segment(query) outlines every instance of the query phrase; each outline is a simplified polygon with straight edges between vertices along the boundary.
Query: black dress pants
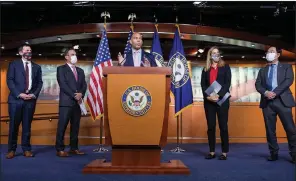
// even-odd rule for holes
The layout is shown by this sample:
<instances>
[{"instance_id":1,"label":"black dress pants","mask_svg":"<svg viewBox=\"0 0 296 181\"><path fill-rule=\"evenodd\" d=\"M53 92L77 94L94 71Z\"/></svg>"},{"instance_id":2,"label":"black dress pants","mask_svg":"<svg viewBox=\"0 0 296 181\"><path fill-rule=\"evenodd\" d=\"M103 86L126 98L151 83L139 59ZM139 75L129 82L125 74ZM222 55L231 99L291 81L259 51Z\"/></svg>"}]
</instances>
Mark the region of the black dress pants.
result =
<instances>
[{"instance_id":1,"label":"black dress pants","mask_svg":"<svg viewBox=\"0 0 296 181\"><path fill-rule=\"evenodd\" d=\"M78 137L80 124L81 114L80 106L77 104L73 105L75 106L67 107L59 107L59 117L57 130L56 139L56 144L55 146L57 151L63 151L65 147L64 142L64 137L67 126L70 120L70 149L73 150L78 150Z\"/></svg>"},{"instance_id":2,"label":"black dress pants","mask_svg":"<svg viewBox=\"0 0 296 181\"><path fill-rule=\"evenodd\" d=\"M287 136L289 148L291 154L296 156L296 129L294 121L292 115L292 108L288 107L285 107L280 98L276 98L276 99L268 101L266 107L262 109L265 123L266 133L267 140L269 149L271 154L276 154L278 153L279 147L277 142L276 131L276 125L277 115L279 116L280 120L281 121Z\"/></svg>"},{"instance_id":3,"label":"black dress pants","mask_svg":"<svg viewBox=\"0 0 296 181\"><path fill-rule=\"evenodd\" d=\"M204 105L205 113L207 121L208 130L207 132L208 136L208 140L210 151L211 152L215 152L216 136L216 116L218 117L218 121L220 130L220 134L222 147L222 152L225 153L229 152L229 145L228 124L228 120L229 104L229 100L227 100L220 106L213 102L208 102L210 101L205 100Z\"/></svg>"}]
</instances>

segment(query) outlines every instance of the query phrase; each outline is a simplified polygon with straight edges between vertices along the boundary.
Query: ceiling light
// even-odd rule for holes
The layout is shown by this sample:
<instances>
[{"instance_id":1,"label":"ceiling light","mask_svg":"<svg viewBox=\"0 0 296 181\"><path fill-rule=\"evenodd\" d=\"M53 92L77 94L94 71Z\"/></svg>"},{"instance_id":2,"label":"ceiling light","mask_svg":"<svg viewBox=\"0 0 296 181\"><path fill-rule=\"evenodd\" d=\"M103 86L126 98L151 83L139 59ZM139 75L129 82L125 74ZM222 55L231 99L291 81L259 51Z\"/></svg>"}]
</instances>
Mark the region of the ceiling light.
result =
<instances>
[{"instance_id":1,"label":"ceiling light","mask_svg":"<svg viewBox=\"0 0 296 181\"><path fill-rule=\"evenodd\" d=\"M25 44L29 44L28 40L27 42L26 40Z\"/></svg>"},{"instance_id":2,"label":"ceiling light","mask_svg":"<svg viewBox=\"0 0 296 181\"><path fill-rule=\"evenodd\" d=\"M62 56L63 56L63 53L59 54Z\"/></svg>"},{"instance_id":3,"label":"ceiling light","mask_svg":"<svg viewBox=\"0 0 296 181\"><path fill-rule=\"evenodd\" d=\"M263 59L265 59L265 56L262 56Z\"/></svg>"},{"instance_id":4,"label":"ceiling light","mask_svg":"<svg viewBox=\"0 0 296 181\"><path fill-rule=\"evenodd\" d=\"M42 54L37 54L40 56L42 56Z\"/></svg>"},{"instance_id":5,"label":"ceiling light","mask_svg":"<svg viewBox=\"0 0 296 181\"><path fill-rule=\"evenodd\" d=\"M17 56L20 56L18 55L20 54L16 53Z\"/></svg>"},{"instance_id":6,"label":"ceiling light","mask_svg":"<svg viewBox=\"0 0 296 181\"><path fill-rule=\"evenodd\" d=\"M202 2L196 1L192 3L195 5L197 5L201 3Z\"/></svg>"},{"instance_id":7,"label":"ceiling light","mask_svg":"<svg viewBox=\"0 0 296 181\"><path fill-rule=\"evenodd\" d=\"M218 40L221 42L223 42L223 39Z\"/></svg>"},{"instance_id":8,"label":"ceiling light","mask_svg":"<svg viewBox=\"0 0 296 181\"><path fill-rule=\"evenodd\" d=\"M221 58L223 58L223 55L221 55Z\"/></svg>"},{"instance_id":9,"label":"ceiling light","mask_svg":"<svg viewBox=\"0 0 296 181\"><path fill-rule=\"evenodd\" d=\"M244 56L240 57L243 59L246 57Z\"/></svg>"},{"instance_id":10,"label":"ceiling light","mask_svg":"<svg viewBox=\"0 0 296 181\"><path fill-rule=\"evenodd\" d=\"M201 55L198 55L198 57L201 57Z\"/></svg>"},{"instance_id":11,"label":"ceiling light","mask_svg":"<svg viewBox=\"0 0 296 181\"><path fill-rule=\"evenodd\" d=\"M250 46L254 47L256 45L253 44Z\"/></svg>"},{"instance_id":12,"label":"ceiling light","mask_svg":"<svg viewBox=\"0 0 296 181\"><path fill-rule=\"evenodd\" d=\"M2 44L1 49L5 49L4 44L3 46Z\"/></svg>"},{"instance_id":13,"label":"ceiling light","mask_svg":"<svg viewBox=\"0 0 296 181\"><path fill-rule=\"evenodd\" d=\"M200 53L203 53L204 51L204 49L198 49L199 54Z\"/></svg>"},{"instance_id":14,"label":"ceiling light","mask_svg":"<svg viewBox=\"0 0 296 181\"><path fill-rule=\"evenodd\" d=\"M86 54L83 54L83 56L86 56Z\"/></svg>"},{"instance_id":15,"label":"ceiling light","mask_svg":"<svg viewBox=\"0 0 296 181\"><path fill-rule=\"evenodd\" d=\"M79 45L77 45L73 46L74 49L77 50L79 49Z\"/></svg>"},{"instance_id":16,"label":"ceiling light","mask_svg":"<svg viewBox=\"0 0 296 181\"><path fill-rule=\"evenodd\" d=\"M73 2L74 5L78 5L85 4L89 3L89 1L76 1L78 2Z\"/></svg>"},{"instance_id":17,"label":"ceiling light","mask_svg":"<svg viewBox=\"0 0 296 181\"><path fill-rule=\"evenodd\" d=\"M63 39L61 37L57 37L58 42L59 41Z\"/></svg>"},{"instance_id":18,"label":"ceiling light","mask_svg":"<svg viewBox=\"0 0 296 181\"><path fill-rule=\"evenodd\" d=\"M189 55L197 55L198 53L198 51L194 51L194 52Z\"/></svg>"}]
</instances>

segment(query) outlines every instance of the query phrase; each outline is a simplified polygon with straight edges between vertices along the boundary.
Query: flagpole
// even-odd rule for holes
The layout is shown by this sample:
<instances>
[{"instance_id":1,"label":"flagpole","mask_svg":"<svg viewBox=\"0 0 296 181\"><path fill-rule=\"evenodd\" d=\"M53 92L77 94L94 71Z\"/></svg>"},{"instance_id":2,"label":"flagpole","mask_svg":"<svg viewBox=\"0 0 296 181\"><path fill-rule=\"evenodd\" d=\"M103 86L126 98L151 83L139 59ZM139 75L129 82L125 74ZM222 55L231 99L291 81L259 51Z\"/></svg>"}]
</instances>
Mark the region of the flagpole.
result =
<instances>
[{"instance_id":1,"label":"flagpole","mask_svg":"<svg viewBox=\"0 0 296 181\"><path fill-rule=\"evenodd\" d=\"M181 138L182 136L182 114L181 112L178 116L177 114L177 147L175 149L169 150L172 152L177 153L181 153L186 151L180 147L179 135L180 131L180 121L181 123ZM176 15L176 26L178 29L180 35L180 32L178 24L178 18Z\"/></svg>"},{"instance_id":2,"label":"flagpole","mask_svg":"<svg viewBox=\"0 0 296 181\"><path fill-rule=\"evenodd\" d=\"M93 150L95 152L100 153L104 152L108 152L108 149L105 149L103 146L103 115L100 119L100 143L98 148Z\"/></svg>"},{"instance_id":3,"label":"flagpole","mask_svg":"<svg viewBox=\"0 0 296 181\"><path fill-rule=\"evenodd\" d=\"M180 135L179 137L180 129L180 125L179 127L180 123L180 120L182 120L182 114L181 114L177 116L177 147L171 150L170 151L170 152L179 153L185 152L185 150L180 147L180 143L179 139Z\"/></svg>"},{"instance_id":4,"label":"flagpole","mask_svg":"<svg viewBox=\"0 0 296 181\"><path fill-rule=\"evenodd\" d=\"M183 144L183 118L182 120L183 117L181 112L180 115L180 121L181 129L180 127L181 136L180 134L181 140L181 144ZM185 150L179 147L181 152L185 152Z\"/></svg>"},{"instance_id":5,"label":"flagpole","mask_svg":"<svg viewBox=\"0 0 296 181\"><path fill-rule=\"evenodd\" d=\"M157 33L158 31L158 21L157 23L158 19L156 17L155 13L154 15L155 21L155 25L154 23ZM164 151L161 147L161 153L165 152Z\"/></svg>"},{"instance_id":6,"label":"flagpole","mask_svg":"<svg viewBox=\"0 0 296 181\"><path fill-rule=\"evenodd\" d=\"M99 153L108 152L108 149L105 149L103 146L103 116L101 116L100 119L100 141L99 146L98 148L93 150L93 152ZM104 27L106 31L106 23L107 17L110 18L110 16L109 12L106 11L101 13L101 17L104 17Z\"/></svg>"}]
</instances>

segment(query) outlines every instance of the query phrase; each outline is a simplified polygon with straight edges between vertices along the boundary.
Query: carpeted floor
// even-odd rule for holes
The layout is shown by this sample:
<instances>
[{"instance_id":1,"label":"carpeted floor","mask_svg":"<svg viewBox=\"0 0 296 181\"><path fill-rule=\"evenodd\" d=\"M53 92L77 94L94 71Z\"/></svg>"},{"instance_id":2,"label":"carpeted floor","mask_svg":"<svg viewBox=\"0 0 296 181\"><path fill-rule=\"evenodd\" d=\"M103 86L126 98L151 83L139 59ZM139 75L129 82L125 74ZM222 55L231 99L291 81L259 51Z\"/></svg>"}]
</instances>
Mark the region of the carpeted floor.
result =
<instances>
[{"instance_id":1,"label":"carpeted floor","mask_svg":"<svg viewBox=\"0 0 296 181\"><path fill-rule=\"evenodd\" d=\"M83 175L81 171L84 166L93 160L105 158L110 161L111 157L110 153L94 153L92 150L97 147L96 145L88 146L84 146L79 149L87 153L87 155L81 156L74 156L67 158L60 158L56 156L54 146L33 146L36 157L32 158L26 158L22 156L20 146L17 151L20 155L8 161L5 157L7 149L7 145L1 145L1 181L296 181L296 167L290 162L290 157L288 154L288 148L287 144L280 144L280 151L279 160L275 162L268 162L265 157L268 156L267 144L231 144L228 160L222 161L216 159L212 160L205 160L204 157L208 150L207 144L185 144L181 146L187 152L178 154L169 152L175 145L170 144L166 147L162 157L163 161L174 159L181 159L190 169L191 175L187 176L171 175L92 175ZM217 151L220 151L220 145L217 145Z\"/></svg>"}]
</instances>

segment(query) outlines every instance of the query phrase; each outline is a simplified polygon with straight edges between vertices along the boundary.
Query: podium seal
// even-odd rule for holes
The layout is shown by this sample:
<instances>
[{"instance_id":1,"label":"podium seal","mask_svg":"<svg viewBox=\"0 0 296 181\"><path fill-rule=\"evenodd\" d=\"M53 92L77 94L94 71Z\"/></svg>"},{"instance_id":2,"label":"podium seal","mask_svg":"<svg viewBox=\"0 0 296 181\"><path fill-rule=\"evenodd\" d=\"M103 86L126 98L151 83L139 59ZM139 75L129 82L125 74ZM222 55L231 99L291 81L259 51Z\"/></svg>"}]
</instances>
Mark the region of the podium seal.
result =
<instances>
[{"instance_id":1,"label":"podium seal","mask_svg":"<svg viewBox=\"0 0 296 181\"><path fill-rule=\"evenodd\" d=\"M121 101L122 102L122 106L125 112L130 115L133 116L142 116L146 114L149 110L151 108L152 102L152 98L148 90L141 86L131 86L123 93Z\"/></svg>"}]
</instances>

